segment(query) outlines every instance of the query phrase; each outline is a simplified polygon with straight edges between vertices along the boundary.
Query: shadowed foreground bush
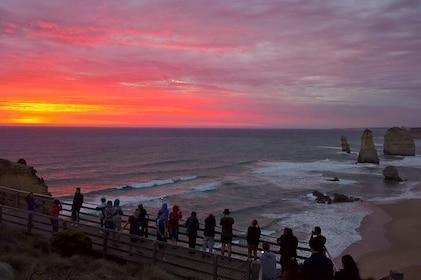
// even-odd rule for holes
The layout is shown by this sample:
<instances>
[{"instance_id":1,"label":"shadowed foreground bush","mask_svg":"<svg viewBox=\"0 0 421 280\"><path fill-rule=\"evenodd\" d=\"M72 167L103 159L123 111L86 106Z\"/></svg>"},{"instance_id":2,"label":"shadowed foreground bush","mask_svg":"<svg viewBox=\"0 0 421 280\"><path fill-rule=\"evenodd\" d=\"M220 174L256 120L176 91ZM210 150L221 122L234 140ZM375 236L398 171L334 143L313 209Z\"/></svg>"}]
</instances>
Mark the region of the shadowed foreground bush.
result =
<instances>
[{"instance_id":1,"label":"shadowed foreground bush","mask_svg":"<svg viewBox=\"0 0 421 280\"><path fill-rule=\"evenodd\" d=\"M71 256L75 254L82 254L86 255L89 254L92 248L92 240L83 232L72 229L65 229L61 231L54 234L50 239L51 245L54 251L59 253L63 256Z\"/></svg>"},{"instance_id":2,"label":"shadowed foreground bush","mask_svg":"<svg viewBox=\"0 0 421 280\"><path fill-rule=\"evenodd\" d=\"M177 278L162 271L158 268L154 266L148 266L142 267L138 265L130 264L121 264L103 259L81 255L74 255L70 257L63 257L53 251L47 239L35 236L29 236L18 230L0 224L0 261L8 264L13 268L15 276L15 280L47 280L51 279L70 280L93 280L102 279L106 280L110 279L115 280L123 279L132 280L138 279L143 280L172 280Z\"/></svg>"}]
</instances>

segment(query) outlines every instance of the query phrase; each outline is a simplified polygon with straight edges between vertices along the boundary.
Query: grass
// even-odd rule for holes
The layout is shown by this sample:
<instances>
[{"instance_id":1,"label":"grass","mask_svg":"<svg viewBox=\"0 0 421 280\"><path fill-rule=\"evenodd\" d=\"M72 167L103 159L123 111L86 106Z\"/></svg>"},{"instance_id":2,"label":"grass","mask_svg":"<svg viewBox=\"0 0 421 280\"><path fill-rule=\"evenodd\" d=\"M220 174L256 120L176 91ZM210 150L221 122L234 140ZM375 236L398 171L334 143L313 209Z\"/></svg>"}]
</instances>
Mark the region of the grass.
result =
<instances>
[{"instance_id":1,"label":"grass","mask_svg":"<svg viewBox=\"0 0 421 280\"><path fill-rule=\"evenodd\" d=\"M54 280L58 279L63 280L95 280L99 279L128 280L136 279L147 280L176 280L177 278L161 270L155 266L142 266L131 264L123 264L97 257L89 256L75 255L65 258L53 252L47 239L37 236L28 235L21 231L0 224L0 261L8 264L13 268L15 276L15 280L39 280Z\"/></svg>"}]
</instances>

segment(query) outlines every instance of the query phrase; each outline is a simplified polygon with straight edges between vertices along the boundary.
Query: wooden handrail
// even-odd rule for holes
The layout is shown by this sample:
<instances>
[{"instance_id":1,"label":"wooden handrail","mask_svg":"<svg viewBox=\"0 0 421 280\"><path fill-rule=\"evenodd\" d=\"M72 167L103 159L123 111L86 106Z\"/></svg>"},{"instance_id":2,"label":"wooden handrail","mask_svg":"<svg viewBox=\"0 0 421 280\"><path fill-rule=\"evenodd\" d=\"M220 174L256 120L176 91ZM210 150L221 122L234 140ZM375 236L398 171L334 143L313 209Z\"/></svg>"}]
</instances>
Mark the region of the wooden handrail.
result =
<instances>
[{"instance_id":1,"label":"wooden handrail","mask_svg":"<svg viewBox=\"0 0 421 280\"><path fill-rule=\"evenodd\" d=\"M25 204L21 202L25 199L24 198L29 192L0 186L0 204L11 206L22 209ZM247 246L246 235L234 234L233 239L239 241L232 244L232 254L236 257L243 258L247 258L247 254L248 250ZM99 227L99 218L94 207L83 205L81 211L81 221ZM50 207L53 202L54 198L50 196L34 193L34 198L42 207L37 208L35 212L47 214ZM297 249L298 253L297 259L305 259L309 257L311 253L307 242L301 242ZM278 254L279 250L279 246L274 236L262 236L261 240L269 242L274 253ZM184 225L180 225L179 239L178 243L183 246L187 247L188 241ZM62 217L71 219L71 202L61 201L65 209L61 213ZM149 218L148 228L149 226L151 236L156 236L156 227L154 219ZM200 241L203 239L203 223L199 230L197 247L201 247ZM221 243L219 238L221 231L218 225L216 229L215 243ZM10 198L16 195L19 199L13 199L14 204ZM129 215L124 215L126 221ZM219 251L219 248L214 248L214 250ZM152 216L153 212L149 215ZM276 257L279 259L279 255Z\"/></svg>"}]
</instances>

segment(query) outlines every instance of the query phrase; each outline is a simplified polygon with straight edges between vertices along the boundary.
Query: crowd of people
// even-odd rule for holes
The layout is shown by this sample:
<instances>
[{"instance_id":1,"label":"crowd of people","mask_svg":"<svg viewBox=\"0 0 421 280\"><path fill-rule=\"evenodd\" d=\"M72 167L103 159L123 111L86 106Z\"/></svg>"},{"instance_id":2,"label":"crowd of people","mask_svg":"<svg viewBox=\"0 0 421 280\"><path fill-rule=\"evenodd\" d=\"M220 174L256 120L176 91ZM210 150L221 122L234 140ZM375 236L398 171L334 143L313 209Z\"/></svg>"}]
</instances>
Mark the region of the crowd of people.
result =
<instances>
[{"instance_id":1,"label":"crowd of people","mask_svg":"<svg viewBox=\"0 0 421 280\"><path fill-rule=\"evenodd\" d=\"M310 232L309 245L312 255L301 264L297 263L297 256L298 240L291 228L286 227L277 241L279 249L282 280L361 280L357 266L351 255L345 255L341 258L343 268L335 273L333 262L327 255L326 246L326 237L322 235L321 228L317 226ZM129 226L130 240L129 252L132 256L132 244L138 242L139 237L148 237L148 230L149 216L143 205L139 204L133 213L124 224L122 218L124 214L118 198L113 201L101 197L100 204L95 208L99 213L101 230L104 228L112 233L114 242L120 239L120 233ZM247 230L246 238L248 250L248 259L261 262L262 280L272 280L277 279L277 261L275 253L270 250L270 243L262 242L263 251L258 259L257 251L260 243L261 230L256 219L253 219ZM172 244L177 245L180 225L183 215L179 205L174 205L170 213L167 203L163 203L155 219L157 240L163 242L170 240ZM219 223L221 230L220 238L221 244L221 255L231 256L232 252L233 230L234 220L229 209L225 209ZM214 249L216 220L214 215L210 212L204 221L202 251L203 255L207 252L213 253ZM194 210L184 223L188 240L188 247L194 249L196 245L200 223ZM80 221L80 212L83 202L83 195L80 188L76 188L71 210L72 214L73 227ZM53 233L59 230L58 217L63 208L59 200L55 199L50 211L52 228ZM28 213L34 211L36 203L31 192L26 198ZM112 244L118 247L118 242Z\"/></svg>"}]
</instances>

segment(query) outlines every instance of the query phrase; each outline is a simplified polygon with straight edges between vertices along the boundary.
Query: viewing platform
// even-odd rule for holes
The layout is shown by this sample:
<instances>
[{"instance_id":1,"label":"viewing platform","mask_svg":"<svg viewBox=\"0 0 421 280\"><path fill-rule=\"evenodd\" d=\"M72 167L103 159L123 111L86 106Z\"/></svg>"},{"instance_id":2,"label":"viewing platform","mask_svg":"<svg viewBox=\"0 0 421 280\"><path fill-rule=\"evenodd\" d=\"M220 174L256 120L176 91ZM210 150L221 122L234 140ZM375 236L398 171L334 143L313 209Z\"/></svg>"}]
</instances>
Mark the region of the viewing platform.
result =
<instances>
[{"instance_id":1,"label":"viewing platform","mask_svg":"<svg viewBox=\"0 0 421 280\"><path fill-rule=\"evenodd\" d=\"M59 217L59 230L70 228L84 232L91 238L94 252L102 254L104 258L116 258L131 263L137 263L141 265L153 264L172 274L189 279L258 279L258 273L260 266L258 262L247 259L247 244L245 234L236 231L233 240L231 257L221 256L220 247L220 227L216 228L214 253L201 252L203 237L203 224L200 228L195 249L188 248L188 240L185 227L181 223L177 245L156 241L156 227L154 219L149 219L149 225L148 238L140 236L137 243L130 243L130 235L127 229L120 234L101 228L99 221L98 212L94 207L82 206L79 224L71 221L71 202L61 201L64 208ZM0 223L23 230L29 234L35 234L49 238L52 234L52 228L50 220L49 210L55 198L49 196L34 194L35 200L38 206L35 212L27 212L24 198L29 193L0 186ZM279 247L275 237L262 235L260 244L264 241L270 242L272 252L276 254L279 263ZM301 242L297 251L299 260L303 260L310 256L310 250L306 242ZM123 216L123 226L128 219L128 215ZM132 253L129 252L129 245L132 245ZM263 249L259 248L259 255Z\"/></svg>"}]
</instances>

